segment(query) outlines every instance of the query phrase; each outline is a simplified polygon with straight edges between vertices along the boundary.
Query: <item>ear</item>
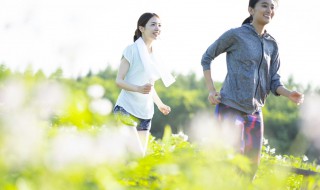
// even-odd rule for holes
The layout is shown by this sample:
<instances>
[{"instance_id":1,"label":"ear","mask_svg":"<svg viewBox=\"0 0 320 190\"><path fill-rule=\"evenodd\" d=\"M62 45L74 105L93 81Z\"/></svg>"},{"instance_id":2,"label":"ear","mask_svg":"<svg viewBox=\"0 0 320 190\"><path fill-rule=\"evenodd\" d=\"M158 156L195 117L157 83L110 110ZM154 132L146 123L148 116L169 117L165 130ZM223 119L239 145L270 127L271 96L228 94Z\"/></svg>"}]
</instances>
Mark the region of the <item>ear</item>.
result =
<instances>
[{"instance_id":1,"label":"ear","mask_svg":"<svg viewBox=\"0 0 320 190\"><path fill-rule=\"evenodd\" d=\"M252 7L248 7L248 10L249 14L253 16L254 12L254 9Z\"/></svg>"},{"instance_id":2,"label":"ear","mask_svg":"<svg viewBox=\"0 0 320 190\"><path fill-rule=\"evenodd\" d=\"M140 33L141 32L145 31L144 30L144 27L143 26L139 26Z\"/></svg>"}]
</instances>

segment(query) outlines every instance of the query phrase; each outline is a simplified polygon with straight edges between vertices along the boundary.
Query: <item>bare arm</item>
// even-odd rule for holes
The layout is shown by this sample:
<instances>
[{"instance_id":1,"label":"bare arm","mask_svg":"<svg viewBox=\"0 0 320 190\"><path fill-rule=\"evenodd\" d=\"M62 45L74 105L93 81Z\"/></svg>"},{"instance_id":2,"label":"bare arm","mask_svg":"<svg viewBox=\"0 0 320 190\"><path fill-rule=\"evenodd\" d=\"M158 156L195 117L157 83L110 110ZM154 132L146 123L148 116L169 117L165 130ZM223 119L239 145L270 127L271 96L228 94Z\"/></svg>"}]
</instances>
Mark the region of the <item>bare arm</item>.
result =
<instances>
[{"instance_id":1,"label":"bare arm","mask_svg":"<svg viewBox=\"0 0 320 190\"><path fill-rule=\"evenodd\" d=\"M171 108L163 103L157 93L155 89L153 87L153 100L154 102L157 106L160 111L161 112L165 115L169 114L171 112Z\"/></svg>"},{"instance_id":2,"label":"bare arm","mask_svg":"<svg viewBox=\"0 0 320 190\"><path fill-rule=\"evenodd\" d=\"M152 85L150 84L149 83L142 86L131 84L125 81L124 79L130 67L130 65L128 61L123 57L121 60L121 62L118 71L116 81L117 86L122 89L129 91L138 92L143 94L147 94L150 93Z\"/></svg>"},{"instance_id":3,"label":"bare arm","mask_svg":"<svg viewBox=\"0 0 320 190\"><path fill-rule=\"evenodd\" d=\"M208 91L209 91L208 100L211 103L209 104L215 105L219 103L220 103L220 96L219 92L217 92L214 86L214 82L213 82L211 74L211 70L205 70L203 71L204 75L205 81Z\"/></svg>"},{"instance_id":4,"label":"bare arm","mask_svg":"<svg viewBox=\"0 0 320 190\"><path fill-rule=\"evenodd\" d=\"M298 105L302 103L303 103L304 99L304 94L301 93L296 91L291 91L286 88L283 86L279 86L276 91L278 94L286 97L290 99L290 100Z\"/></svg>"}]
</instances>

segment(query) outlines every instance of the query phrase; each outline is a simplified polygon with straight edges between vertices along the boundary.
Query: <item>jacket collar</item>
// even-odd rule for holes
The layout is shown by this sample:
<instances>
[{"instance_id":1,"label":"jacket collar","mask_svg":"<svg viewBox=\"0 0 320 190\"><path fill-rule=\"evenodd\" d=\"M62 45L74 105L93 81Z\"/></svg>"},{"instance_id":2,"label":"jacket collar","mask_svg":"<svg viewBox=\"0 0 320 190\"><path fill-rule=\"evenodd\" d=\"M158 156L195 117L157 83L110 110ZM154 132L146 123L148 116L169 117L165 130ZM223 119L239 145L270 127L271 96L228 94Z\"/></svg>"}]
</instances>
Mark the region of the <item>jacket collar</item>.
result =
<instances>
[{"instance_id":1,"label":"jacket collar","mask_svg":"<svg viewBox=\"0 0 320 190\"><path fill-rule=\"evenodd\" d=\"M262 35L262 36L259 35L256 31L252 24L246 23L248 24L244 24L241 26L243 26L254 32L257 36L261 37L266 37L270 34L268 34L266 29L263 34Z\"/></svg>"}]
</instances>

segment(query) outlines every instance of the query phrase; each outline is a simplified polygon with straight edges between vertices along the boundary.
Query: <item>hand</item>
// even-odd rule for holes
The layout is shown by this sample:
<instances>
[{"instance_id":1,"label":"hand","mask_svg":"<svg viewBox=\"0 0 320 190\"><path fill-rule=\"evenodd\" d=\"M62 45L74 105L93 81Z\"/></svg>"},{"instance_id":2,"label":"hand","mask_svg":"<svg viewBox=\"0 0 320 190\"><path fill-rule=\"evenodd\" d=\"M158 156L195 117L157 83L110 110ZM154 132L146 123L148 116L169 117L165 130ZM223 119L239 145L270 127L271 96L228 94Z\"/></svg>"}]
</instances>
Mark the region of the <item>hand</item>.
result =
<instances>
[{"instance_id":1,"label":"hand","mask_svg":"<svg viewBox=\"0 0 320 190\"><path fill-rule=\"evenodd\" d=\"M215 91L211 91L213 92L210 92L208 96L208 101L211 103L209 104L216 105L221 102L220 99L220 93Z\"/></svg>"},{"instance_id":2,"label":"hand","mask_svg":"<svg viewBox=\"0 0 320 190\"><path fill-rule=\"evenodd\" d=\"M299 104L303 103L304 99L304 94L301 93L296 91L292 91L292 93L291 91L288 97L290 100L298 105L301 105Z\"/></svg>"},{"instance_id":3,"label":"hand","mask_svg":"<svg viewBox=\"0 0 320 190\"><path fill-rule=\"evenodd\" d=\"M171 111L171 108L168 106L164 104L163 104L159 106L158 107L159 111L163 113L164 115L168 115Z\"/></svg>"},{"instance_id":4,"label":"hand","mask_svg":"<svg viewBox=\"0 0 320 190\"><path fill-rule=\"evenodd\" d=\"M149 94L151 90L153 85L152 85L149 83L146 84L142 86L138 86L138 92L144 94Z\"/></svg>"}]
</instances>

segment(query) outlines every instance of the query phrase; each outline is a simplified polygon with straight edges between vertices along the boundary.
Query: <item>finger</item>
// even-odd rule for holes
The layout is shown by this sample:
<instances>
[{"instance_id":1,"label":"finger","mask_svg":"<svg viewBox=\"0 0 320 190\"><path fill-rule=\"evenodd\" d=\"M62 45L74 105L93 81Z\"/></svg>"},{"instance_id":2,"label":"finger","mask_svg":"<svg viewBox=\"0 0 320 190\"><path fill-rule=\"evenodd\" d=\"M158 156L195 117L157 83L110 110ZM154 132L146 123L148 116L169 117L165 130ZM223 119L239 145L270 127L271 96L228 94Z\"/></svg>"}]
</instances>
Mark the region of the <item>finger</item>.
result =
<instances>
[{"instance_id":1,"label":"finger","mask_svg":"<svg viewBox=\"0 0 320 190\"><path fill-rule=\"evenodd\" d=\"M151 88L147 87L145 87L144 90L147 94L148 93L151 91Z\"/></svg>"},{"instance_id":2,"label":"finger","mask_svg":"<svg viewBox=\"0 0 320 190\"><path fill-rule=\"evenodd\" d=\"M154 85L151 84L149 83L145 85L145 87L150 88Z\"/></svg>"},{"instance_id":3,"label":"finger","mask_svg":"<svg viewBox=\"0 0 320 190\"><path fill-rule=\"evenodd\" d=\"M208 100L210 104L215 104L215 99L213 97L209 97Z\"/></svg>"},{"instance_id":4,"label":"finger","mask_svg":"<svg viewBox=\"0 0 320 190\"><path fill-rule=\"evenodd\" d=\"M214 102L214 98L215 100L214 96L208 96L209 103L210 102Z\"/></svg>"},{"instance_id":5,"label":"finger","mask_svg":"<svg viewBox=\"0 0 320 190\"><path fill-rule=\"evenodd\" d=\"M151 91L151 88L147 87L145 87L144 90L147 91Z\"/></svg>"},{"instance_id":6,"label":"finger","mask_svg":"<svg viewBox=\"0 0 320 190\"><path fill-rule=\"evenodd\" d=\"M216 105L217 104L215 100L209 100L209 103L212 105Z\"/></svg>"},{"instance_id":7,"label":"finger","mask_svg":"<svg viewBox=\"0 0 320 190\"><path fill-rule=\"evenodd\" d=\"M167 115L168 114L168 110L164 109L161 111L164 115Z\"/></svg>"}]
</instances>

